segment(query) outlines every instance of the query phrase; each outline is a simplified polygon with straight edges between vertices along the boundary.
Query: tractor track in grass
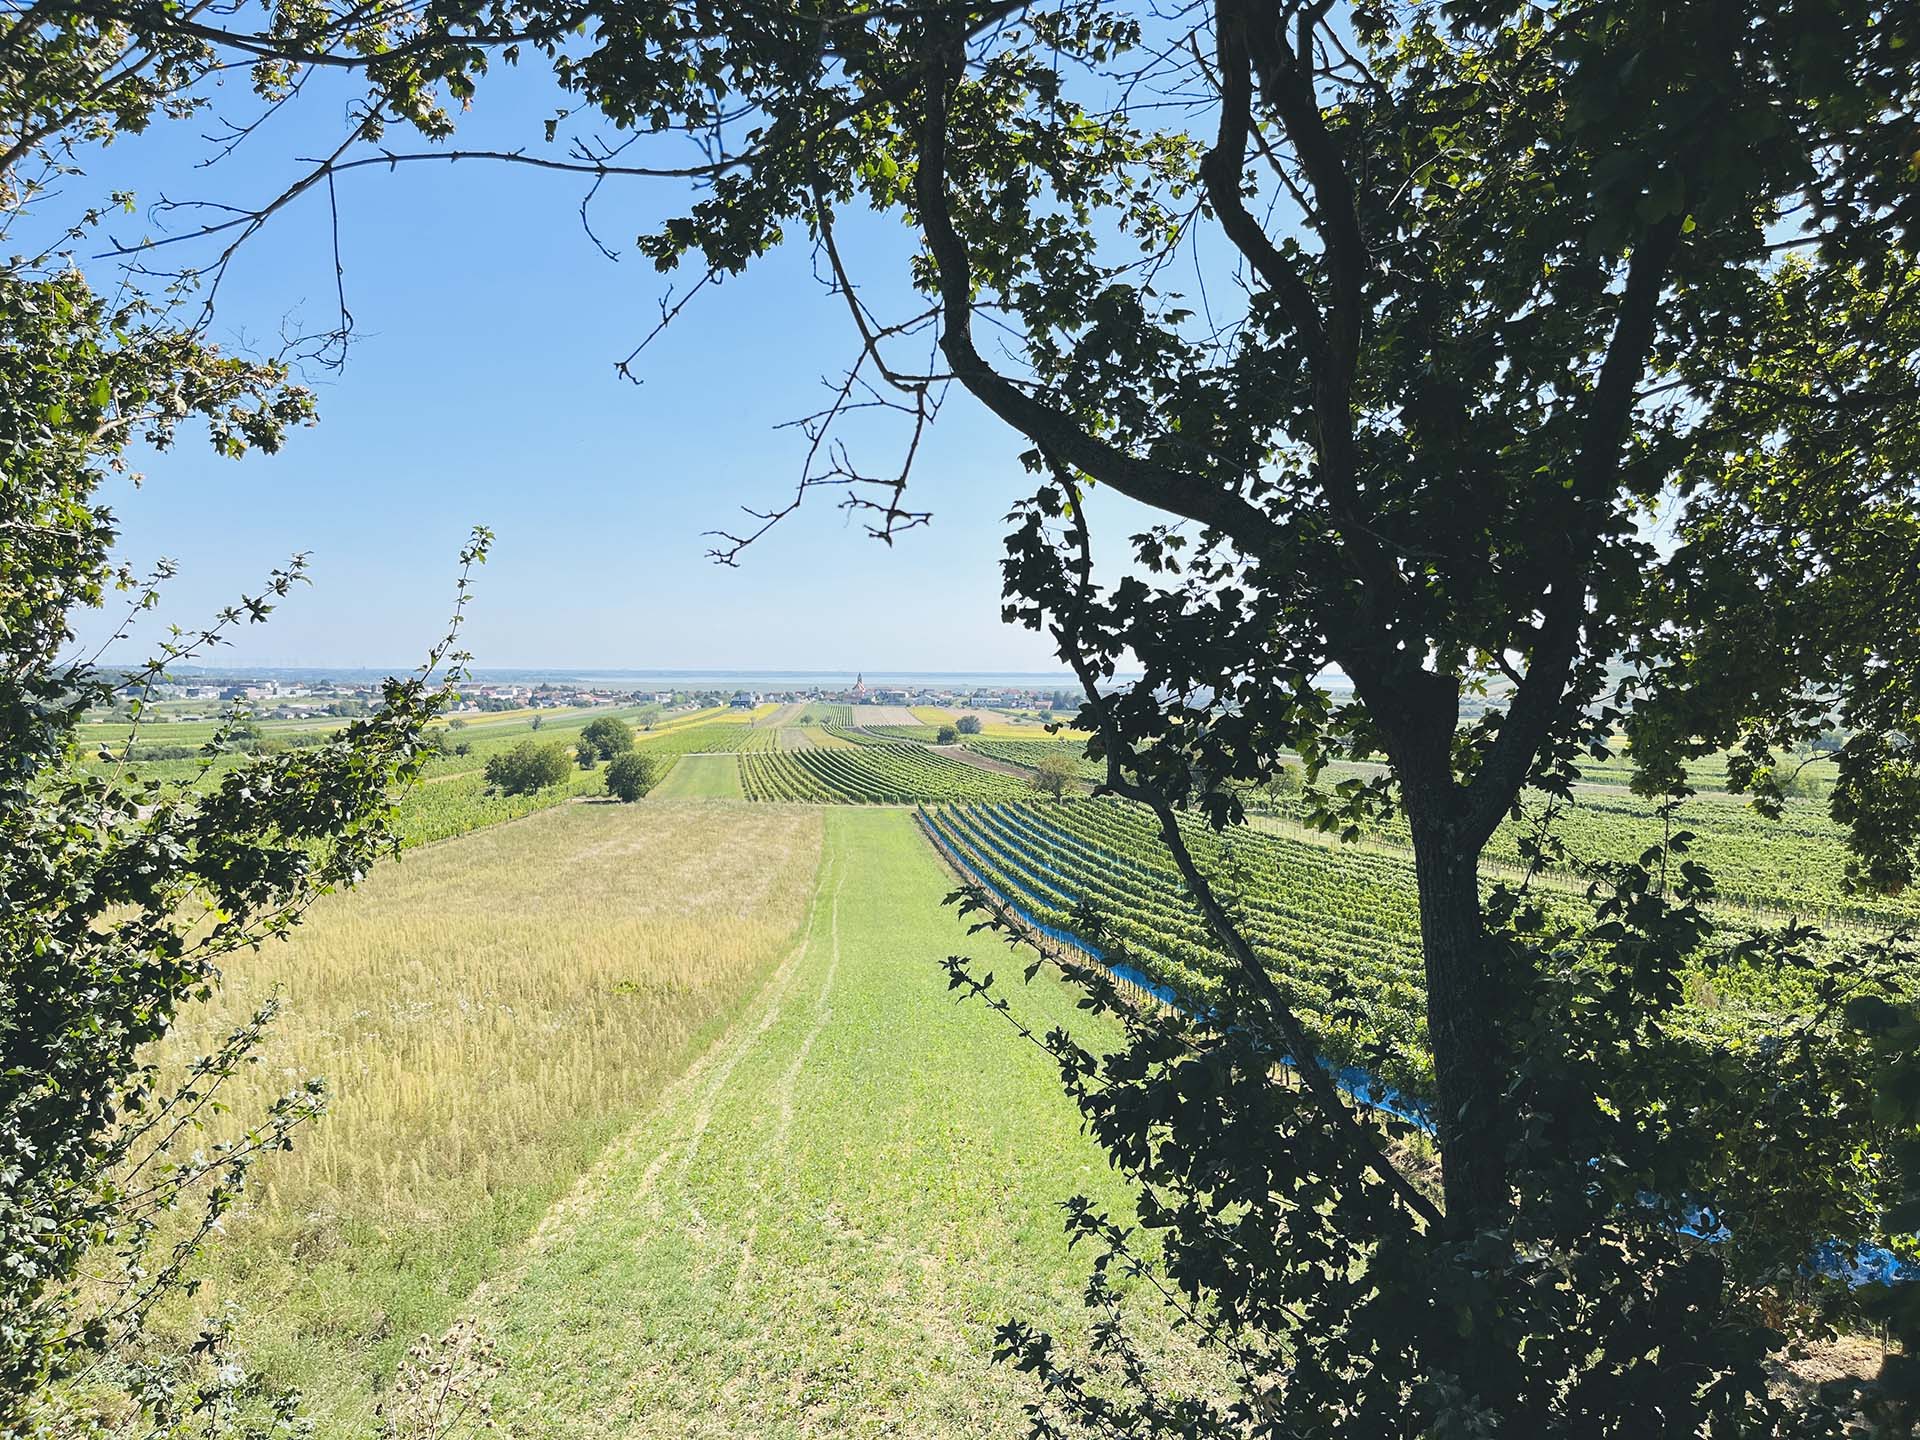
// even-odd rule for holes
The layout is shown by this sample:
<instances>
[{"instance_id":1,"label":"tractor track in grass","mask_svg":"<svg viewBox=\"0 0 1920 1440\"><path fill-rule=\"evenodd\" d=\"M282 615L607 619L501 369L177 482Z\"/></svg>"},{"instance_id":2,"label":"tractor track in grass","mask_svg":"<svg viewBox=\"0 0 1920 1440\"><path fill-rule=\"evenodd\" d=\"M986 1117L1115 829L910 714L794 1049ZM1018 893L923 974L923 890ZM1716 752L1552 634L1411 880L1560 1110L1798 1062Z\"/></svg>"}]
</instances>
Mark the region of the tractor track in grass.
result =
<instances>
[{"instance_id":1,"label":"tractor track in grass","mask_svg":"<svg viewBox=\"0 0 1920 1440\"><path fill-rule=\"evenodd\" d=\"M953 1000L938 958L965 950L987 965L1001 952L940 903L952 884L906 812L875 807L835 807L829 814L805 936L728 1029L540 1225L520 1261L469 1310L505 1363L492 1397L503 1429L512 1436L880 1437L977 1440L1019 1431L1029 1382L990 1361L995 1327L1013 1313L1049 1326L1075 1351L1085 1333L1083 1258L1068 1252L1057 1206L1076 1192L1124 1213L1130 1197L1086 1136L1048 1058L1020 1043L993 1011ZM1068 988L1044 977L1018 1000L1031 1023L1086 1027ZM1148 1335L1186 1371L1194 1358L1181 1337Z\"/></svg>"}]
</instances>

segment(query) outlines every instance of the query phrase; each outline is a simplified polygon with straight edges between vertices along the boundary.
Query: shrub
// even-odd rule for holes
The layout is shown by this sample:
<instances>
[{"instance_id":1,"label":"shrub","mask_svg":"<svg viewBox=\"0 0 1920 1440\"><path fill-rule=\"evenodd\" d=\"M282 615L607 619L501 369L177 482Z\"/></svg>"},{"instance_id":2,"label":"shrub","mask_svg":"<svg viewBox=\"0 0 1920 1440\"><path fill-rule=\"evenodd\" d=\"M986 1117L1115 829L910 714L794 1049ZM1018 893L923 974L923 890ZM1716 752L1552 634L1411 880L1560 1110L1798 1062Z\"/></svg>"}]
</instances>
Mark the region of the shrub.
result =
<instances>
[{"instance_id":1,"label":"shrub","mask_svg":"<svg viewBox=\"0 0 1920 1440\"><path fill-rule=\"evenodd\" d=\"M608 793L623 802L637 801L651 790L659 778L659 768L656 758L642 752L629 749L615 756L606 768L605 781Z\"/></svg>"},{"instance_id":2,"label":"shrub","mask_svg":"<svg viewBox=\"0 0 1920 1440\"><path fill-rule=\"evenodd\" d=\"M1030 783L1036 791L1050 795L1056 799L1061 798L1072 785L1077 777L1077 766L1072 758L1063 753L1043 755L1034 768Z\"/></svg>"},{"instance_id":3,"label":"shrub","mask_svg":"<svg viewBox=\"0 0 1920 1440\"><path fill-rule=\"evenodd\" d=\"M591 741L583 738L575 745L575 755L580 769L589 771L594 769L600 757L598 750Z\"/></svg>"},{"instance_id":4,"label":"shrub","mask_svg":"<svg viewBox=\"0 0 1920 1440\"><path fill-rule=\"evenodd\" d=\"M981 722L977 716L968 714L959 717L956 724L957 733L964 735L972 735L979 734L981 730Z\"/></svg>"},{"instance_id":5,"label":"shrub","mask_svg":"<svg viewBox=\"0 0 1920 1440\"><path fill-rule=\"evenodd\" d=\"M489 785L505 795L529 793L566 781L572 768L564 745L558 742L542 744L527 739L509 750L493 756L487 761L484 774Z\"/></svg>"},{"instance_id":6,"label":"shrub","mask_svg":"<svg viewBox=\"0 0 1920 1440\"><path fill-rule=\"evenodd\" d=\"M950 745L958 742L959 732L953 724L939 726L934 743L941 745Z\"/></svg>"}]
</instances>

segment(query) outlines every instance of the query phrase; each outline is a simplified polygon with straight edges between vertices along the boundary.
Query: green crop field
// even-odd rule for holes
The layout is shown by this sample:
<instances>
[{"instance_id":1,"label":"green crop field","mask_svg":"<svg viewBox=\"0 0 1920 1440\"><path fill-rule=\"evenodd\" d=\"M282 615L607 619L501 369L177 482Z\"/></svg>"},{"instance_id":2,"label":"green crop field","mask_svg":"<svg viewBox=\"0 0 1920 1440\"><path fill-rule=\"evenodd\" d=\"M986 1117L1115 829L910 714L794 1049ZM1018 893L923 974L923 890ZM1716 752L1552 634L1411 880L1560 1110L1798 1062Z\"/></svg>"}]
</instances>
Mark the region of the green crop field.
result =
<instances>
[{"instance_id":1,"label":"green crop field","mask_svg":"<svg viewBox=\"0 0 1920 1440\"><path fill-rule=\"evenodd\" d=\"M1418 1092L1428 1086L1425 1004L1416 885L1410 856L1387 849L1346 848L1243 828L1218 835L1197 821L1184 828L1195 856L1237 908L1246 933L1314 1029L1322 1051L1343 1063L1361 1063ZM929 832L981 880L1041 923L1086 936L1082 907L1092 906L1105 930L1097 942L1195 1002L1206 1000L1226 962L1184 888L1143 806L1105 799L1017 804L945 806L924 813ZM1806 997L1801 975L1728 966L1695 991L1710 1002L1687 1012L1686 1028L1723 1043L1750 1043L1777 1032L1786 1014Z\"/></svg>"},{"instance_id":2,"label":"green crop field","mask_svg":"<svg viewBox=\"0 0 1920 1440\"><path fill-rule=\"evenodd\" d=\"M1072 761L1080 778L1089 782L1104 780L1106 771L1103 763L1087 759L1084 754L1085 744L1083 740L1035 739L1013 740L976 737L964 737L962 742L967 748L989 759L1028 768L1038 765L1043 759L1063 755Z\"/></svg>"},{"instance_id":3,"label":"green crop field","mask_svg":"<svg viewBox=\"0 0 1920 1440\"><path fill-rule=\"evenodd\" d=\"M869 734L896 740L929 743L935 740L939 728L931 725L882 724L861 727Z\"/></svg>"},{"instance_id":4,"label":"green crop field","mask_svg":"<svg viewBox=\"0 0 1920 1440\"><path fill-rule=\"evenodd\" d=\"M1920 919L1920 896L1912 892L1891 896L1846 893L1843 883L1848 854L1844 832L1828 817L1824 801L1790 800L1780 821L1758 816L1745 797L1701 792L1679 808L1672 829L1695 836L1692 847L1712 871L1722 899L1736 905L1787 913L1818 922L1908 926ZM1660 842L1666 830L1652 803L1629 793L1595 788L1576 791L1574 803L1554 820L1554 831L1569 852L1560 872L1575 877L1596 863L1632 859ZM1529 822L1508 820L1495 834L1485 853L1491 865L1521 865L1521 845ZM1372 832L1378 839L1402 848L1411 844L1403 822L1396 820ZM1299 820L1303 807L1290 798L1274 806L1279 818ZM1528 806L1538 813L1544 797L1534 796Z\"/></svg>"},{"instance_id":5,"label":"green crop field","mask_svg":"<svg viewBox=\"0 0 1920 1440\"><path fill-rule=\"evenodd\" d=\"M636 737L639 747L659 756L670 757L695 753L735 753L778 749L780 729L770 726L743 722L714 722L682 727L667 731L644 732Z\"/></svg>"},{"instance_id":6,"label":"green crop field","mask_svg":"<svg viewBox=\"0 0 1920 1440\"><path fill-rule=\"evenodd\" d=\"M898 743L865 727L849 725L830 724L822 727L822 733L834 743L842 747L883 747Z\"/></svg>"},{"instance_id":7,"label":"green crop field","mask_svg":"<svg viewBox=\"0 0 1920 1440\"><path fill-rule=\"evenodd\" d=\"M475 1311L505 1363L494 1397L501 1424L514 1436L986 1437L1019 1434L1031 1383L987 1361L993 1325L1016 1311L1054 1325L1070 1351L1087 1326L1076 1296L1084 1274L1060 1235L1057 1201L1080 1191L1126 1212L1127 1199L1062 1095L1051 1063L979 1006L954 1004L936 960L951 951L995 955L939 903L952 884L905 812L829 812L826 848L805 939L733 1028L602 1161ZM1082 1028L1067 989L1045 977L1012 997L1030 1023ZM1148 1348L1188 1361L1177 1340L1143 1322Z\"/></svg>"},{"instance_id":8,"label":"green crop field","mask_svg":"<svg viewBox=\"0 0 1920 1440\"><path fill-rule=\"evenodd\" d=\"M916 744L898 742L839 750L811 750L741 755L741 779L747 799L768 801L901 804L927 801L1012 799L1028 792L1024 782Z\"/></svg>"},{"instance_id":9,"label":"green crop field","mask_svg":"<svg viewBox=\"0 0 1920 1440\"><path fill-rule=\"evenodd\" d=\"M850 726L853 722L852 706L845 704L811 703L805 707L801 718L822 726L830 725L844 727Z\"/></svg>"},{"instance_id":10,"label":"green crop field","mask_svg":"<svg viewBox=\"0 0 1920 1440\"><path fill-rule=\"evenodd\" d=\"M743 799L738 760L731 754L689 754L678 759L665 777L650 794L650 798L661 800L707 798Z\"/></svg>"}]
</instances>

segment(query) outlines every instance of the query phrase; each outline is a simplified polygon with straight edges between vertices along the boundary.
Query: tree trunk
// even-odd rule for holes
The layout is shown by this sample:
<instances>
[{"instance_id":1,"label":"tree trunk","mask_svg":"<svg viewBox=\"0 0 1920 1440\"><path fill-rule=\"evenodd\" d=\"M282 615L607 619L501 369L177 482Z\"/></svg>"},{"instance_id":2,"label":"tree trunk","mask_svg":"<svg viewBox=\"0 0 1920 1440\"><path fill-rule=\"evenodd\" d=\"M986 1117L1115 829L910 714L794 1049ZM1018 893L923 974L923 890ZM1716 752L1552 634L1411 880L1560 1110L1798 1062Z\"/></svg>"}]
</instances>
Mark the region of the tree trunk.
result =
<instances>
[{"instance_id":1,"label":"tree trunk","mask_svg":"<svg viewBox=\"0 0 1920 1440\"><path fill-rule=\"evenodd\" d=\"M1503 1128L1507 1066L1501 1034L1502 982L1491 943L1483 927L1478 884L1479 847L1463 842L1450 821L1419 813L1422 806L1408 806L1420 900L1430 1046L1435 1076L1435 1112L1442 1155L1444 1197L1449 1229L1461 1236L1501 1219L1510 1207Z\"/></svg>"}]
</instances>

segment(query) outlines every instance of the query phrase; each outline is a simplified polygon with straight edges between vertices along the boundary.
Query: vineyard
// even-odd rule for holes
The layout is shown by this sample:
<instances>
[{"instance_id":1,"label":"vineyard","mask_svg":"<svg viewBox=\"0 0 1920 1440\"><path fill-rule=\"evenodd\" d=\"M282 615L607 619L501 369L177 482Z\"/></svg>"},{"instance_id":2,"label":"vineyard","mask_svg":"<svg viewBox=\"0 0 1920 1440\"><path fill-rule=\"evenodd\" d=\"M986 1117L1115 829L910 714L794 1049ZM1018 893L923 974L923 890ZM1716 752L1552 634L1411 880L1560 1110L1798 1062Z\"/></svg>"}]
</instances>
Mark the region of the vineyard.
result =
<instances>
[{"instance_id":1,"label":"vineyard","mask_svg":"<svg viewBox=\"0 0 1920 1440\"><path fill-rule=\"evenodd\" d=\"M1028 792L1019 779L986 770L925 747L898 743L865 745L854 748L742 753L740 760L742 785L748 800L814 803L860 803L893 804L1011 799Z\"/></svg>"},{"instance_id":2,"label":"vineyard","mask_svg":"<svg viewBox=\"0 0 1920 1440\"><path fill-rule=\"evenodd\" d=\"M679 728L665 733L651 732L637 736L637 746L648 753L664 758L673 758L692 753L728 753L777 750L781 731L774 726L721 722Z\"/></svg>"},{"instance_id":3,"label":"vineyard","mask_svg":"<svg viewBox=\"0 0 1920 1440\"><path fill-rule=\"evenodd\" d=\"M854 748L852 743L818 725L783 727L779 733L779 748L783 750L842 749Z\"/></svg>"},{"instance_id":4,"label":"vineyard","mask_svg":"<svg viewBox=\"0 0 1920 1440\"><path fill-rule=\"evenodd\" d=\"M862 727L870 734L908 742L930 743L935 740L939 727L923 724L884 724Z\"/></svg>"},{"instance_id":5,"label":"vineyard","mask_svg":"<svg viewBox=\"0 0 1920 1440\"><path fill-rule=\"evenodd\" d=\"M1188 834L1197 859L1231 896L1245 930L1310 1025L1325 1056L1344 1064L1364 1057L1395 1085L1418 1089L1427 1083L1417 904L1409 865L1386 855L1335 855L1310 843L1239 830L1226 840L1196 825ZM929 832L969 872L1045 926L1093 940L1106 953L1196 1004L1215 992L1224 961L1141 807L1105 799L938 808L921 812ZM1099 916L1098 936L1090 936L1089 908Z\"/></svg>"},{"instance_id":6,"label":"vineyard","mask_svg":"<svg viewBox=\"0 0 1920 1440\"><path fill-rule=\"evenodd\" d=\"M871 747L889 747L899 743L877 734L866 728L836 724L824 726L824 734L834 741L846 746Z\"/></svg>"},{"instance_id":7,"label":"vineyard","mask_svg":"<svg viewBox=\"0 0 1920 1440\"><path fill-rule=\"evenodd\" d=\"M1823 801L1788 801L1781 820L1771 821L1754 812L1743 797L1702 793L1687 800L1674 819L1673 831L1693 834L1691 849L1712 873L1723 902L1826 922L1907 925L1920 919L1920 896L1847 894L1842 883L1849 854L1844 833L1827 815ZM1587 876L1595 865L1631 861L1663 840L1667 827L1647 800L1624 793L1584 790L1554 818L1552 832L1566 850L1566 860L1548 873L1575 879ZM1487 847L1486 859L1494 865L1523 865L1522 845L1532 825L1526 818L1504 822ZM1402 848L1411 844L1404 822L1396 819L1371 832L1377 839ZM1275 812L1289 823L1304 819L1304 808L1297 798L1278 801ZM1528 814L1537 815L1546 801L1538 795L1528 800Z\"/></svg>"},{"instance_id":8,"label":"vineyard","mask_svg":"<svg viewBox=\"0 0 1920 1440\"><path fill-rule=\"evenodd\" d=\"M1031 769L1050 757L1064 755L1074 762L1079 778L1090 783L1097 783L1105 779L1105 764L1085 757L1083 742L1070 740L1030 739L1014 740L967 737L961 742L969 749L988 759Z\"/></svg>"},{"instance_id":9,"label":"vineyard","mask_svg":"<svg viewBox=\"0 0 1920 1440\"><path fill-rule=\"evenodd\" d=\"M1341 848L1241 827L1221 835L1196 822L1182 826L1190 849L1310 1028L1322 1055L1337 1065L1359 1065L1398 1088L1421 1094L1430 1084L1425 1047L1425 1006L1415 877L1409 857L1379 850ZM1195 1006L1216 993L1226 960L1191 902L1146 810L1125 801L1094 799L1063 802L949 806L921 810L922 822L935 842L967 874L1019 908L1027 919L1134 970ZM1712 1007L1689 1010L1682 1029L1727 1043L1749 1042L1777 1029L1780 1016L1806 1002L1799 979L1754 967L1727 967L1695 989Z\"/></svg>"}]
</instances>

